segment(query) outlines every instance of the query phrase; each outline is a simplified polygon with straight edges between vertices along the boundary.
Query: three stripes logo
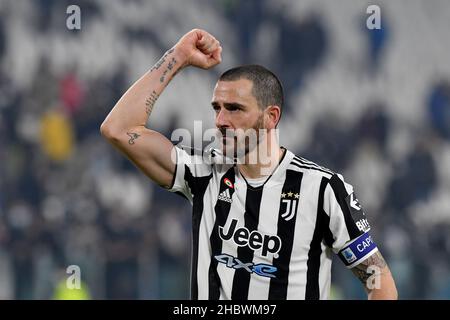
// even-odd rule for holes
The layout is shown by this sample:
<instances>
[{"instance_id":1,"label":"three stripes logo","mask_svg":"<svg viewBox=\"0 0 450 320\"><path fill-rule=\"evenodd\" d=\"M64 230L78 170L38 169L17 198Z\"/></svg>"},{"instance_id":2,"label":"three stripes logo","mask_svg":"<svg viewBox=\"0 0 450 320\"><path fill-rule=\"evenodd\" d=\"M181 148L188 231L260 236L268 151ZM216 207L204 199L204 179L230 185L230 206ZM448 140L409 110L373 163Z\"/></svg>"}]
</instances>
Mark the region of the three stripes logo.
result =
<instances>
[{"instance_id":1,"label":"three stripes logo","mask_svg":"<svg viewBox=\"0 0 450 320\"><path fill-rule=\"evenodd\" d=\"M226 201L224 202L232 203L232 201L229 189L227 189L225 190L219 194L218 199L219 200Z\"/></svg>"},{"instance_id":2,"label":"three stripes logo","mask_svg":"<svg viewBox=\"0 0 450 320\"><path fill-rule=\"evenodd\" d=\"M294 217L297 211L297 209L299 201L299 193L294 193L290 191L286 193L283 192L281 195L281 201L282 205L285 205L285 209L281 216L284 220L289 221Z\"/></svg>"}]
</instances>

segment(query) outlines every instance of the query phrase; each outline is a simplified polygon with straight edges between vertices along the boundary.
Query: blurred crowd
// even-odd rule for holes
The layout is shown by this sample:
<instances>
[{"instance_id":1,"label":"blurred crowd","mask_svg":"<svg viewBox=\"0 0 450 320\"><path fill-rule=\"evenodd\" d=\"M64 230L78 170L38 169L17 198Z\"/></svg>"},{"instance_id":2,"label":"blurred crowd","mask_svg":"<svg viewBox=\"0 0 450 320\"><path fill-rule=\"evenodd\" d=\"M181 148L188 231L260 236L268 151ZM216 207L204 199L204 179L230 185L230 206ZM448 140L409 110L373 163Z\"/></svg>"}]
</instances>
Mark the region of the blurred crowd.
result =
<instances>
[{"instance_id":1,"label":"blurred crowd","mask_svg":"<svg viewBox=\"0 0 450 320\"><path fill-rule=\"evenodd\" d=\"M182 34L195 27L205 28L220 40L224 48L222 64L212 71L187 70L180 73L159 100L148 124L170 138L174 129L184 127L192 130L193 120L202 120L205 128L213 126L213 112L202 112L202 108L210 109L209 101L215 81L221 72L237 64L261 63L279 75L285 87L287 101L280 126L281 143L292 151L342 174L353 185L372 226L372 234L390 266L397 283L400 299L449 299L450 293L450 65L447 60L450 5L446 0L379 2L382 14L382 29L369 31L366 26L368 2L320 0L296 1L246 0L58 1L54 0L24 1L5 0L0 2L0 299L56 299L64 296L59 288L68 276L67 266L80 266L82 281L91 299L181 299L189 297L190 232L190 205L180 197L155 186L99 135L100 124L124 91L162 55ZM365 298L360 282L337 260L333 269L333 298ZM68 30L66 9L72 3L81 7L81 30Z\"/></svg>"}]
</instances>

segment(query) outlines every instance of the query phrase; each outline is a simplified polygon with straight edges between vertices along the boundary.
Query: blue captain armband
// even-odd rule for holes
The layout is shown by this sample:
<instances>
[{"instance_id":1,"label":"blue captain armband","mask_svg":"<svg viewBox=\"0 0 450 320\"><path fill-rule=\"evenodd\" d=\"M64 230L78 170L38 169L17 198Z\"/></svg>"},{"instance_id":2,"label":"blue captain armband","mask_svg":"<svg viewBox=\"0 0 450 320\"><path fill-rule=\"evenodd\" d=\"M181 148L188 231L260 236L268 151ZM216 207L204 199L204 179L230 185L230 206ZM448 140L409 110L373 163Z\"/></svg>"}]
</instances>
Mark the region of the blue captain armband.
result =
<instances>
[{"instance_id":1,"label":"blue captain armband","mask_svg":"<svg viewBox=\"0 0 450 320\"><path fill-rule=\"evenodd\" d=\"M366 232L355 239L345 246L338 254L340 258L348 268L352 268L358 264L377 251L378 249L372 238L368 232Z\"/></svg>"}]
</instances>

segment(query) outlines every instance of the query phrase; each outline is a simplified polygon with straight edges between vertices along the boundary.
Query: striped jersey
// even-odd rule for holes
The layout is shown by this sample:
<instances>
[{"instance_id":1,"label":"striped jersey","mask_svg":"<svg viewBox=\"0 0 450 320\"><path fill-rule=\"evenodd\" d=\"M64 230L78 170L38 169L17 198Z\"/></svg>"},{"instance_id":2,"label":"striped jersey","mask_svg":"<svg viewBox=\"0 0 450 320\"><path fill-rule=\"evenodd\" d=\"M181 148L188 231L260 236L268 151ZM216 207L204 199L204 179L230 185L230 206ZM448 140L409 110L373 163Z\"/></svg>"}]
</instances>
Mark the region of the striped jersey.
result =
<instances>
[{"instance_id":1,"label":"striped jersey","mask_svg":"<svg viewBox=\"0 0 450 320\"><path fill-rule=\"evenodd\" d=\"M328 299L330 290L332 253L338 254L347 267L353 267L378 250L370 243L371 239L367 234L370 228L364 213L353 191L353 187L344 181L342 176L294 154L287 149L274 172L260 186L252 186L240 173L236 165L223 163L218 151L199 152L176 145L177 163L173 183L170 191L180 193L193 204L192 225L191 299L253 299ZM365 241L357 240L367 236ZM355 246L362 250L359 254ZM348 245L354 243L354 248Z\"/></svg>"}]
</instances>

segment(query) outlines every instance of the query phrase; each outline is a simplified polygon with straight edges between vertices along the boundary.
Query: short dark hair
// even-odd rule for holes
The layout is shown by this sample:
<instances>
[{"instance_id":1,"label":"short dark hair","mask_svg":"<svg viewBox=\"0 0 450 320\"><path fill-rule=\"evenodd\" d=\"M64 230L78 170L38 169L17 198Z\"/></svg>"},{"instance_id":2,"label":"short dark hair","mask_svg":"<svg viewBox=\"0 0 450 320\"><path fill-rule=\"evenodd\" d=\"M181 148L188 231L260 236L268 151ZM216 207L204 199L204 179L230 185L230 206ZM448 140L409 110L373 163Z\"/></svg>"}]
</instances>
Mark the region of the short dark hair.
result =
<instances>
[{"instance_id":1,"label":"short dark hair","mask_svg":"<svg viewBox=\"0 0 450 320\"><path fill-rule=\"evenodd\" d=\"M236 81L244 78L252 81L253 85L252 92L256 99L260 108L263 110L268 106L273 105L279 106L281 110L284 101L282 84L274 73L262 66L258 65L243 65L225 71L219 78L220 81Z\"/></svg>"}]
</instances>

